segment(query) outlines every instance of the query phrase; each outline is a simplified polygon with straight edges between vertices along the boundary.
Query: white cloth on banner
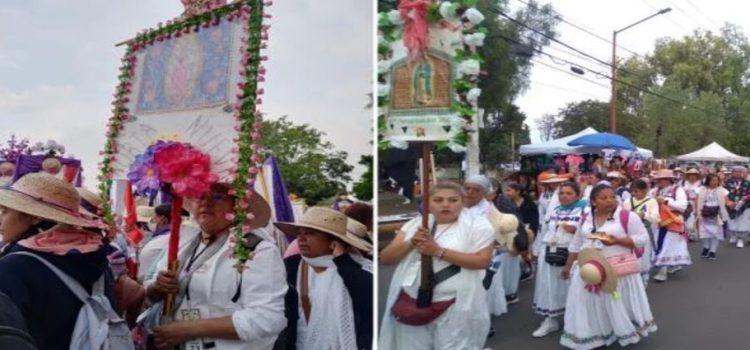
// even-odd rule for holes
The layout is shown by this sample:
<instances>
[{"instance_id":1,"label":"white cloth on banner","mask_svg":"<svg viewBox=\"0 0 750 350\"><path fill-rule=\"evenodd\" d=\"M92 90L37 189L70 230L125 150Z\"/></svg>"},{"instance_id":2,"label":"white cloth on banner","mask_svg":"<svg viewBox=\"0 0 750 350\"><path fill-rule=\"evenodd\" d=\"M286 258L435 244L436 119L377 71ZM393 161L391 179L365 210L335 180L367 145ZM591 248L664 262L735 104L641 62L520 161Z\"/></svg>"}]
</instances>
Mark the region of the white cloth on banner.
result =
<instances>
[{"instance_id":1,"label":"white cloth on banner","mask_svg":"<svg viewBox=\"0 0 750 350\"><path fill-rule=\"evenodd\" d=\"M310 266L308 270L308 284L310 303L310 320L306 321L301 302L298 306L297 339L296 348L301 350L328 349L344 350L357 349L352 300L338 272L332 254L313 259L303 258ZM300 267L297 278L297 290L301 291L302 270ZM313 267L325 267L324 271L316 272Z\"/></svg>"},{"instance_id":2,"label":"white cloth on banner","mask_svg":"<svg viewBox=\"0 0 750 350\"><path fill-rule=\"evenodd\" d=\"M482 283L485 272L484 268L477 270L462 268L460 273L437 285L433 291L433 301L440 301L455 298L455 303L433 322L425 326L414 327L397 322L390 312L386 312L381 323L379 342L379 349L477 349L483 348L490 325L486 293ZM477 252L492 245L494 238L492 226L486 218L473 216L464 210L460 215L458 221L445 231L438 230L436 241L442 247L456 251L467 253ZM398 295L402 289L415 299L420 282L420 256L417 250L413 250L399 262L394 273L386 300L386 310L390 310L395 302ZM412 238L421 224L421 217L416 217L405 224L401 229L407 240ZM439 271L451 264L438 259L433 259L433 271ZM435 218L431 215L429 219L430 228Z\"/></svg>"},{"instance_id":3,"label":"white cloth on banner","mask_svg":"<svg viewBox=\"0 0 750 350\"><path fill-rule=\"evenodd\" d=\"M623 346L637 342L650 333L657 330L640 274L637 273L618 278L617 288L618 298L609 293L592 293L585 289L585 283L580 277L577 262L571 272L571 281L567 299L563 333L560 342L564 346L574 349L590 349L610 345L616 342ZM596 231L604 232L617 237L629 236L637 247L643 247L649 240L647 231L643 223L635 213L629 213L627 232L623 228L619 218L619 207L611 218L602 225L597 226ZM632 249L617 245L605 246L598 241L587 239L587 235L592 232L594 217L589 217L583 224L576 234L569 248L571 252L577 253L586 248L600 249L605 257L628 253Z\"/></svg>"}]
</instances>

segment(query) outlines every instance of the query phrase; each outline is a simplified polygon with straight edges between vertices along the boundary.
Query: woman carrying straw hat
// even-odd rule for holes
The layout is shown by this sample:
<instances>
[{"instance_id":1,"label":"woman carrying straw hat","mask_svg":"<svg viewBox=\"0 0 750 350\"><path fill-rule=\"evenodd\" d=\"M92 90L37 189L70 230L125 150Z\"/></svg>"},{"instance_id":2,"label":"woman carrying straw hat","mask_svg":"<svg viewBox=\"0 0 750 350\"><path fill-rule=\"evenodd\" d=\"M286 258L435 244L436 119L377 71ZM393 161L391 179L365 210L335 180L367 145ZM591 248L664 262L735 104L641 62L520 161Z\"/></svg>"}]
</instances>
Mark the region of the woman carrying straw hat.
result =
<instances>
[{"instance_id":1,"label":"woman carrying straw hat","mask_svg":"<svg viewBox=\"0 0 750 350\"><path fill-rule=\"evenodd\" d=\"M560 343L570 349L591 349L610 345L617 342L622 346L639 342L642 338L657 330L640 273L640 266L634 250L643 247L649 239L646 229L638 215L619 208L614 189L605 185L598 185L593 189L590 199L590 209L586 214L569 247L570 254L563 273L569 277L570 283L566 304L564 328ZM600 284L591 285L591 280L586 276L582 276L580 272L589 269L586 263L592 259L587 256L590 249L599 250L606 261L600 260L598 266L606 267L600 271L606 271ZM605 265L614 265L609 270ZM585 283L583 277L590 281Z\"/></svg>"},{"instance_id":2,"label":"woman carrying straw hat","mask_svg":"<svg viewBox=\"0 0 750 350\"><path fill-rule=\"evenodd\" d=\"M286 298L287 306L288 333L282 342L284 349L370 349L372 345L372 290L373 286L372 275L358 250L370 252L373 247L365 241L366 226L348 218L340 211L322 207L311 207L297 223L278 222L274 225L288 235L297 237L301 254L285 258L288 284L290 288Z\"/></svg>"},{"instance_id":3,"label":"woman carrying straw hat","mask_svg":"<svg viewBox=\"0 0 750 350\"><path fill-rule=\"evenodd\" d=\"M490 325L486 296L482 281L492 256L494 235L492 226L486 218L471 215L463 209L464 190L460 185L450 182L441 182L431 188L429 203L429 227L422 227L422 217L414 218L402 227L395 238L379 255L380 263L388 265L397 264L386 299L386 312L381 323L379 349L478 349L483 348ZM421 278L421 261L420 254L431 255L435 277L441 276L440 282L433 282L431 305L426 308L420 308L416 305Z\"/></svg>"},{"instance_id":4,"label":"woman carrying straw hat","mask_svg":"<svg viewBox=\"0 0 750 350\"><path fill-rule=\"evenodd\" d=\"M112 277L109 271L106 251L102 240L103 234L81 228L99 225L80 214L80 196L71 184L46 173L33 173L24 176L10 187L0 189L0 205L3 209L1 228L6 242L17 242L12 246L7 248L5 254L0 260L0 291L12 299L24 315L31 335L40 349L68 349L82 303L57 276L53 271L35 258L20 253L32 253L52 264L78 282L89 293L96 282L103 281L107 298L112 302ZM40 222L53 222L56 226L38 234Z\"/></svg>"},{"instance_id":5,"label":"woman carrying straw hat","mask_svg":"<svg viewBox=\"0 0 750 350\"><path fill-rule=\"evenodd\" d=\"M252 259L248 260L240 272L235 265L237 261L231 258L234 244L230 238L230 231L233 227L232 214L236 198L230 194L230 186L223 183L216 183L210 186L210 191L199 198L185 198L185 206L198 223L198 230L184 230L178 254L180 272L176 275L168 271L166 256L156 262L159 275L145 281L147 295L152 303L163 301L167 294L176 293L174 313L174 322L154 328L155 345L160 348L168 348L179 345L187 348L246 349L272 349L277 337L287 324L284 315L284 296L287 290L283 264L280 253L265 229L270 217L270 207L260 195L254 194L248 206L255 218L251 226L252 232L246 233L244 244L254 253ZM150 315L161 315L159 304L150 310Z\"/></svg>"}]
</instances>

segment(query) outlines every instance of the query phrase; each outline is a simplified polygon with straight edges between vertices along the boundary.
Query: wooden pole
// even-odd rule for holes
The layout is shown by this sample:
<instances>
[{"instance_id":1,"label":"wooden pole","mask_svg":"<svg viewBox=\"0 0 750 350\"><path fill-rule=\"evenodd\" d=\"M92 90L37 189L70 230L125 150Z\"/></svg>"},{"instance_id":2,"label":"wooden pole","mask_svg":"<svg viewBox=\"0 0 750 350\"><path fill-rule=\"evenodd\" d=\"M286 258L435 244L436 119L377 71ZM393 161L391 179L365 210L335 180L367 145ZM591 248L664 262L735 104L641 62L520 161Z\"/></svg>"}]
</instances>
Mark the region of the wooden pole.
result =
<instances>
[{"instance_id":1,"label":"wooden pole","mask_svg":"<svg viewBox=\"0 0 750 350\"><path fill-rule=\"evenodd\" d=\"M432 147L432 142L424 142L422 145L422 167L421 171L422 197L422 227L429 229L429 209L430 175L431 162L430 158ZM423 254L421 256L421 280L417 298L417 307L422 308L428 307L432 304L433 289L432 280L434 273L432 263L432 256Z\"/></svg>"}]
</instances>

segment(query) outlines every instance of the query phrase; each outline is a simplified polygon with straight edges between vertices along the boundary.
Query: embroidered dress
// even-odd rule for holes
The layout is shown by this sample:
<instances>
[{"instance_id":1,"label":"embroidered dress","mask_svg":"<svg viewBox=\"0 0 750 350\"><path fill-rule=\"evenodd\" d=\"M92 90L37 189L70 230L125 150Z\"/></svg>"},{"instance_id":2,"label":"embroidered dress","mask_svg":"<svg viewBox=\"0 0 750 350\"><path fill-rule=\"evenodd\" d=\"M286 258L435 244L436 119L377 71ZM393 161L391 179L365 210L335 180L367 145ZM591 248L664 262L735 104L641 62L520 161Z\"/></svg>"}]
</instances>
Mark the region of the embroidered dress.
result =
<instances>
[{"instance_id":1,"label":"embroidered dress","mask_svg":"<svg viewBox=\"0 0 750 350\"><path fill-rule=\"evenodd\" d=\"M535 282L535 287L532 307L535 312L546 317L558 316L564 313L569 281L561 278L562 266L553 266L545 261L547 246L551 249L567 248L574 235L563 231L559 224L564 223L578 227L587 202L583 200L579 201L569 206L559 206L552 210L545 225L547 232L540 238L541 244L537 261L538 265Z\"/></svg>"},{"instance_id":2,"label":"embroidered dress","mask_svg":"<svg viewBox=\"0 0 750 350\"><path fill-rule=\"evenodd\" d=\"M727 217L726 210L723 201L719 198L727 196L727 190L721 187L710 189L704 187L701 190L697 206L698 210L696 214L700 216L700 208L707 206L710 207L719 207L719 211L715 217L701 217L699 224L699 236L701 239L712 238L720 240L724 239L722 227L724 221Z\"/></svg>"},{"instance_id":3,"label":"embroidered dress","mask_svg":"<svg viewBox=\"0 0 750 350\"><path fill-rule=\"evenodd\" d=\"M639 200L631 197L631 199L625 202L623 206L624 208L633 212L643 218L642 220L647 231L649 239L645 245L643 254L639 259L642 273L648 273L650 269L654 254L653 246L659 229L658 224L660 218L659 215L658 203L652 198L647 196Z\"/></svg>"},{"instance_id":4,"label":"embroidered dress","mask_svg":"<svg viewBox=\"0 0 750 350\"><path fill-rule=\"evenodd\" d=\"M390 311L402 289L412 297L416 298L420 280L420 256L417 250L413 249L399 263L393 275L386 301L386 311L381 323L379 345L380 349L423 349L427 350L482 349L490 326L490 318L487 308L486 292L482 285L485 269L478 270L462 268L460 273L437 285L433 292L433 301L441 301L455 298L455 303L435 320L424 326L410 326L397 322ZM494 239L492 226L486 218L471 215L464 209L456 223L443 231L441 227L436 230L439 234L436 239L437 243L444 248L465 253L477 252L491 245ZM421 217L417 217L406 223L401 230L405 235L405 239L411 239L421 224ZM439 271L451 264L438 259L433 259L433 271ZM430 219L430 227L434 221L432 215Z\"/></svg>"},{"instance_id":5,"label":"embroidered dress","mask_svg":"<svg viewBox=\"0 0 750 350\"><path fill-rule=\"evenodd\" d=\"M729 237L742 238L747 238L750 233L750 210L745 210L728 221L727 226L727 234ZM735 202L735 210L739 210L745 200L742 200L750 196L750 181L744 180L733 179L727 180L726 187L729 192L729 200Z\"/></svg>"},{"instance_id":6,"label":"embroidered dress","mask_svg":"<svg viewBox=\"0 0 750 350\"><path fill-rule=\"evenodd\" d=\"M698 193L701 189L702 185L701 181L697 181L692 183L685 181L682 186L686 193L689 203L692 207L692 211L686 220L686 227L691 234L691 238L695 234L696 222L697 216L701 214L697 212L697 201Z\"/></svg>"},{"instance_id":7,"label":"embroidered dress","mask_svg":"<svg viewBox=\"0 0 750 350\"><path fill-rule=\"evenodd\" d=\"M654 256L653 267L686 266L691 265L691 260L687 245L687 239L683 233L666 230L665 228L660 228L658 232L655 236ZM660 196L667 199L667 206L671 209L682 213L687 208L687 197L684 190L676 184L660 189L656 188L652 190L651 196L655 198Z\"/></svg>"},{"instance_id":8,"label":"embroidered dress","mask_svg":"<svg viewBox=\"0 0 750 350\"><path fill-rule=\"evenodd\" d=\"M596 293L589 292L580 276L577 262L572 269L570 287L567 298L563 333L559 342L564 346L573 349L591 349L612 344L617 342L622 346L639 342L642 338L656 331L657 327L650 309L647 295L640 275L636 273L617 278L617 295L602 292ZM612 217L601 226L597 226L596 231L604 232L617 237L629 236L638 248L648 243L648 234L644 225L636 213L629 213L627 233L623 228L619 220L619 207ZM582 226L576 233L569 247L571 252L577 253L586 248L602 249L602 254L606 257L631 252L630 248L617 245L605 246L599 241L587 239L586 235L591 234L593 227L593 215L587 215Z\"/></svg>"}]
</instances>

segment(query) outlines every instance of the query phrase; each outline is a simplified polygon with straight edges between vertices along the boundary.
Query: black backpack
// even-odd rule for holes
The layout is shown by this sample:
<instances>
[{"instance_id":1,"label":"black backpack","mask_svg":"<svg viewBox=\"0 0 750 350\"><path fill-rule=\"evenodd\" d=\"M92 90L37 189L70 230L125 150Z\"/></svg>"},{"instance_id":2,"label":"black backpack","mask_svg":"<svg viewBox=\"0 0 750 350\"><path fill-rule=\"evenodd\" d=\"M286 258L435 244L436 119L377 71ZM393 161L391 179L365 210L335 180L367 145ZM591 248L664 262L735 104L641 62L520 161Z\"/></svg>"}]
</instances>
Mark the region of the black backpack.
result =
<instances>
[{"instance_id":1,"label":"black backpack","mask_svg":"<svg viewBox=\"0 0 750 350\"><path fill-rule=\"evenodd\" d=\"M0 349L37 350L34 340L29 334L24 319L14 302L0 291Z\"/></svg>"}]
</instances>

